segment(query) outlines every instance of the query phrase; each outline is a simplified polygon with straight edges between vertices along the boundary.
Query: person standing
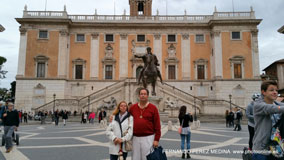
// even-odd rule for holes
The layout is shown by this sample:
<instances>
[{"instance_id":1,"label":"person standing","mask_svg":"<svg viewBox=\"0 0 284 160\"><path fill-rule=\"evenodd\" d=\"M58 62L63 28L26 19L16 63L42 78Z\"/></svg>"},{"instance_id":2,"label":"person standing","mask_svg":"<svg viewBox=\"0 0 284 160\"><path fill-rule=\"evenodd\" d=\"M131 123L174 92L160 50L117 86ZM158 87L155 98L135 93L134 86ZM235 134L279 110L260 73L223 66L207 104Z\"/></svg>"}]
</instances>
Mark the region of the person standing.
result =
<instances>
[{"instance_id":1,"label":"person standing","mask_svg":"<svg viewBox=\"0 0 284 160\"><path fill-rule=\"evenodd\" d=\"M128 111L128 107L126 101L121 101L116 108L113 113L114 119L108 126L106 132L107 137L109 138L110 142L109 148L110 160L118 160L118 155L120 151L122 151L122 155L124 160L126 160L128 152L125 149L124 141L125 142L131 139L133 134L133 118Z\"/></svg>"},{"instance_id":2,"label":"person standing","mask_svg":"<svg viewBox=\"0 0 284 160\"><path fill-rule=\"evenodd\" d=\"M248 123L249 139L249 146L248 150L252 150L253 145L252 140L253 142L254 132L254 128L255 124L254 120L253 109L254 103L259 96L259 94L253 94L251 103L247 106L246 111L246 116L248 119Z\"/></svg>"},{"instance_id":3,"label":"person standing","mask_svg":"<svg viewBox=\"0 0 284 160\"><path fill-rule=\"evenodd\" d=\"M23 115L24 119L24 123L28 123L27 118L28 120L28 115L26 111L25 111Z\"/></svg>"},{"instance_id":4,"label":"person standing","mask_svg":"<svg viewBox=\"0 0 284 160\"><path fill-rule=\"evenodd\" d=\"M278 92L277 83L274 81L268 80L270 81L266 81L262 82L261 87L261 96L255 101L254 105L253 110L255 125L254 130L255 128L255 134L253 140L253 160L268 160L269 156L268 147L270 141L272 128L277 122L280 118L280 114L284 114L284 104L279 102L275 101L276 100L278 96Z\"/></svg>"},{"instance_id":5,"label":"person standing","mask_svg":"<svg viewBox=\"0 0 284 160\"><path fill-rule=\"evenodd\" d=\"M187 158L191 158L190 154L190 143L191 133L189 125L189 122L193 122L193 118L191 114L187 114L186 109L187 109L186 106L181 106L180 111L179 109L179 114L178 119L179 117L180 126L182 127L182 131L180 135L181 137L181 149L183 153L182 154L182 159L186 158L185 157L185 153L187 154ZM187 148L187 152L185 149L185 141L186 139Z\"/></svg>"},{"instance_id":6,"label":"person standing","mask_svg":"<svg viewBox=\"0 0 284 160\"><path fill-rule=\"evenodd\" d=\"M139 102L133 105L132 106L129 111L131 115L132 115L134 120L133 135L133 144L132 159L137 160L146 160L146 157L150 152L151 147L158 147L161 134L160 116L157 108L155 105L148 102L149 91L145 88L143 88L139 90Z\"/></svg>"},{"instance_id":7,"label":"person standing","mask_svg":"<svg viewBox=\"0 0 284 160\"><path fill-rule=\"evenodd\" d=\"M68 114L66 110L65 110L62 115L63 122L64 126L66 126L66 122L68 118Z\"/></svg>"},{"instance_id":8,"label":"person standing","mask_svg":"<svg viewBox=\"0 0 284 160\"><path fill-rule=\"evenodd\" d=\"M57 109L54 113L55 126L58 126L59 120L59 110Z\"/></svg>"},{"instance_id":9,"label":"person standing","mask_svg":"<svg viewBox=\"0 0 284 160\"><path fill-rule=\"evenodd\" d=\"M230 120L229 115L229 110L226 110L225 114L226 126L227 127L231 126L230 125L230 121L228 120Z\"/></svg>"},{"instance_id":10,"label":"person standing","mask_svg":"<svg viewBox=\"0 0 284 160\"><path fill-rule=\"evenodd\" d=\"M4 112L8 109L8 103L10 102L7 101L6 100L5 105L1 106L0 115L0 132L2 130L3 122L3 117L2 116Z\"/></svg>"},{"instance_id":11,"label":"person standing","mask_svg":"<svg viewBox=\"0 0 284 160\"><path fill-rule=\"evenodd\" d=\"M13 104L11 103L8 104L8 109L2 114L4 126L4 135L5 143L6 153L8 153L12 150L13 146L12 141L12 135L19 125L20 118L19 120L19 115L18 111L13 109Z\"/></svg>"},{"instance_id":12,"label":"person standing","mask_svg":"<svg viewBox=\"0 0 284 160\"><path fill-rule=\"evenodd\" d=\"M94 112L91 112L89 116L90 123L93 124L94 124L95 114Z\"/></svg>"}]
</instances>

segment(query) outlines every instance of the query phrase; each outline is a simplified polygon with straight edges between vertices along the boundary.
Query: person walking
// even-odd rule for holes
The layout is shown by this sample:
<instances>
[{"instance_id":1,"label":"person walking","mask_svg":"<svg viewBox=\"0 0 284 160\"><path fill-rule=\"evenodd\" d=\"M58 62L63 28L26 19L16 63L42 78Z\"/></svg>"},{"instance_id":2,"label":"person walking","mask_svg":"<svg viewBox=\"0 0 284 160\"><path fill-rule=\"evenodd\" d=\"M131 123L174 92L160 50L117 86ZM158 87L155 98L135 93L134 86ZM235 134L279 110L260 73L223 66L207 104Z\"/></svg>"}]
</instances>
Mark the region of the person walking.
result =
<instances>
[{"instance_id":1,"label":"person walking","mask_svg":"<svg viewBox=\"0 0 284 160\"><path fill-rule=\"evenodd\" d=\"M234 113L230 108L229 115L229 127L233 127L234 129Z\"/></svg>"},{"instance_id":2,"label":"person walking","mask_svg":"<svg viewBox=\"0 0 284 160\"><path fill-rule=\"evenodd\" d=\"M88 113L87 110L84 114L83 121L84 125L87 121L87 119Z\"/></svg>"},{"instance_id":3,"label":"person walking","mask_svg":"<svg viewBox=\"0 0 284 160\"><path fill-rule=\"evenodd\" d=\"M254 121L253 109L254 103L258 97L261 95L257 94L253 94L251 103L247 106L246 111L246 116L248 119L248 123L249 139L249 146L248 150L252 150L253 144L254 131L255 122Z\"/></svg>"},{"instance_id":4,"label":"person walking","mask_svg":"<svg viewBox=\"0 0 284 160\"><path fill-rule=\"evenodd\" d=\"M66 122L68 118L68 114L66 110L65 110L62 115L63 122L64 126L66 126Z\"/></svg>"},{"instance_id":5,"label":"person walking","mask_svg":"<svg viewBox=\"0 0 284 160\"><path fill-rule=\"evenodd\" d=\"M235 117L234 116L235 120L235 126L234 131L237 131L235 130L240 131L241 131L241 120L243 115L240 109L238 108L236 108Z\"/></svg>"},{"instance_id":6,"label":"person walking","mask_svg":"<svg viewBox=\"0 0 284 160\"><path fill-rule=\"evenodd\" d=\"M284 113L284 103L277 102L276 100L278 96L278 92L277 83L274 81L268 80L270 81L266 81L262 82L261 87L261 96L255 101L254 105L253 110L255 124L254 131L255 129L255 134L253 140L253 160L268 160L271 155L269 155L269 151L268 149L271 136L272 127L278 122L281 116L279 115Z\"/></svg>"},{"instance_id":7,"label":"person walking","mask_svg":"<svg viewBox=\"0 0 284 160\"><path fill-rule=\"evenodd\" d=\"M150 149L153 147L158 147L160 138L161 136L161 129L160 118L158 110L156 106L155 105L148 102L149 93L148 89L144 88L143 88L139 90L139 102L135 104L132 105L129 111L131 115L132 115L134 120L133 127L133 144L132 159L137 160L146 160L146 156L150 153Z\"/></svg>"},{"instance_id":8,"label":"person walking","mask_svg":"<svg viewBox=\"0 0 284 160\"><path fill-rule=\"evenodd\" d=\"M107 137L109 138L110 142L109 148L110 160L118 160L119 155L122 152L123 159L126 160L128 152L125 149L125 142L130 140L132 138L133 132L133 118L128 111L128 107L126 102L124 101L123 101L118 104L112 115L114 116L114 120L108 125L106 132Z\"/></svg>"},{"instance_id":9,"label":"person walking","mask_svg":"<svg viewBox=\"0 0 284 160\"><path fill-rule=\"evenodd\" d=\"M18 111L13 109L13 104L11 103L8 104L8 109L4 111L2 115L3 119L4 127L4 135L5 143L6 153L8 153L12 150L13 146L12 141L12 134L16 131L18 127L20 122L19 115Z\"/></svg>"},{"instance_id":10,"label":"person walking","mask_svg":"<svg viewBox=\"0 0 284 160\"><path fill-rule=\"evenodd\" d=\"M181 139L181 149L183 153L182 154L182 159L186 158L185 157L185 152L187 156L187 158L191 158L190 153L190 143L191 133L189 125L189 122L193 122L193 118L191 114L187 114L186 110L187 110L186 106L181 106L180 111L179 109L179 114L178 119L179 117L180 126L182 127L182 131L180 135ZM187 150L185 150L185 140L187 145Z\"/></svg>"},{"instance_id":11,"label":"person walking","mask_svg":"<svg viewBox=\"0 0 284 160\"><path fill-rule=\"evenodd\" d=\"M95 114L94 112L91 112L89 116L90 123L93 124L94 124Z\"/></svg>"}]
</instances>

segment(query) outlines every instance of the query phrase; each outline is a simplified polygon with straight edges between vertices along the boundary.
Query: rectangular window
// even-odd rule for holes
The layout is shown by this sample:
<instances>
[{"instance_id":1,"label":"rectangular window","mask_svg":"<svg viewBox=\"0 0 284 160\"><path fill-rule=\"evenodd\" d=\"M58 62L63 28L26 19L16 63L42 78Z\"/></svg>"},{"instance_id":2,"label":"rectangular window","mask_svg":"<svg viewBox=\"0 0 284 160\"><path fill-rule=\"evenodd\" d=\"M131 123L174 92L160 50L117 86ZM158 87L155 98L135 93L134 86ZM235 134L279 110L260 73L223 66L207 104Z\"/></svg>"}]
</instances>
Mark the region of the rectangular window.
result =
<instances>
[{"instance_id":1,"label":"rectangular window","mask_svg":"<svg viewBox=\"0 0 284 160\"><path fill-rule=\"evenodd\" d=\"M168 68L168 79L176 79L176 75L175 70L176 72L175 67L175 65L169 65Z\"/></svg>"},{"instance_id":2,"label":"rectangular window","mask_svg":"<svg viewBox=\"0 0 284 160\"><path fill-rule=\"evenodd\" d=\"M39 39L47 39L48 37L48 31L44 30L40 30L39 33Z\"/></svg>"},{"instance_id":3,"label":"rectangular window","mask_svg":"<svg viewBox=\"0 0 284 160\"><path fill-rule=\"evenodd\" d=\"M85 42L85 35L83 34L77 34L76 37L76 42Z\"/></svg>"},{"instance_id":4,"label":"rectangular window","mask_svg":"<svg viewBox=\"0 0 284 160\"><path fill-rule=\"evenodd\" d=\"M137 35L137 42L145 42L145 35Z\"/></svg>"},{"instance_id":5,"label":"rectangular window","mask_svg":"<svg viewBox=\"0 0 284 160\"><path fill-rule=\"evenodd\" d=\"M240 34L240 32L232 32L232 40L240 40L241 39Z\"/></svg>"},{"instance_id":6,"label":"rectangular window","mask_svg":"<svg viewBox=\"0 0 284 160\"><path fill-rule=\"evenodd\" d=\"M205 79L205 69L204 65L197 65L197 75L198 77L196 78L201 79Z\"/></svg>"},{"instance_id":7,"label":"rectangular window","mask_svg":"<svg viewBox=\"0 0 284 160\"><path fill-rule=\"evenodd\" d=\"M234 64L234 78L242 78L241 69L241 64Z\"/></svg>"},{"instance_id":8,"label":"rectangular window","mask_svg":"<svg viewBox=\"0 0 284 160\"><path fill-rule=\"evenodd\" d=\"M76 65L75 68L75 79L83 79L83 65Z\"/></svg>"},{"instance_id":9,"label":"rectangular window","mask_svg":"<svg viewBox=\"0 0 284 160\"><path fill-rule=\"evenodd\" d=\"M176 35L168 35L168 42L176 42Z\"/></svg>"},{"instance_id":10,"label":"rectangular window","mask_svg":"<svg viewBox=\"0 0 284 160\"><path fill-rule=\"evenodd\" d=\"M114 41L114 37L113 34L106 34L105 37L105 41L108 42L113 42Z\"/></svg>"},{"instance_id":11,"label":"rectangular window","mask_svg":"<svg viewBox=\"0 0 284 160\"><path fill-rule=\"evenodd\" d=\"M38 62L37 65L37 77L40 78L44 78L45 76L45 63L41 62Z\"/></svg>"},{"instance_id":12,"label":"rectangular window","mask_svg":"<svg viewBox=\"0 0 284 160\"><path fill-rule=\"evenodd\" d=\"M202 34L197 34L195 37L195 42L199 43L204 42L205 42L204 35Z\"/></svg>"},{"instance_id":13,"label":"rectangular window","mask_svg":"<svg viewBox=\"0 0 284 160\"><path fill-rule=\"evenodd\" d=\"M113 75L112 76L113 70L113 69L112 65L106 65L105 68L105 79L112 79Z\"/></svg>"}]
</instances>

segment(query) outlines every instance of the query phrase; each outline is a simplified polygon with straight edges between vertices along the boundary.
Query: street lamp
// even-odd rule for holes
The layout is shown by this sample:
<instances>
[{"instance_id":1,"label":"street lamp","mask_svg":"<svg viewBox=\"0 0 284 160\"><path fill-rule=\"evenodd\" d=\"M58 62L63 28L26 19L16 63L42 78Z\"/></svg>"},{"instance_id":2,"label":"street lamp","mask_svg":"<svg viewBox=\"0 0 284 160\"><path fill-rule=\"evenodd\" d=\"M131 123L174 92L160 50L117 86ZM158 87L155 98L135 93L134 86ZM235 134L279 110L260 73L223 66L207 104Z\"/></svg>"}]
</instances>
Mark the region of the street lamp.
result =
<instances>
[{"instance_id":1,"label":"street lamp","mask_svg":"<svg viewBox=\"0 0 284 160\"><path fill-rule=\"evenodd\" d=\"M194 104L195 110L194 121L197 121L197 113L196 108L197 110L196 102L196 98L194 96Z\"/></svg>"},{"instance_id":2,"label":"street lamp","mask_svg":"<svg viewBox=\"0 0 284 160\"><path fill-rule=\"evenodd\" d=\"M231 112L231 108L232 104L231 106L231 100L232 96L233 95L229 94L230 106L230 110Z\"/></svg>"},{"instance_id":3,"label":"street lamp","mask_svg":"<svg viewBox=\"0 0 284 160\"><path fill-rule=\"evenodd\" d=\"M54 92L53 97L53 114L55 111L55 104L56 94Z\"/></svg>"},{"instance_id":4,"label":"street lamp","mask_svg":"<svg viewBox=\"0 0 284 160\"><path fill-rule=\"evenodd\" d=\"M88 117L90 113L90 96L88 96Z\"/></svg>"}]
</instances>

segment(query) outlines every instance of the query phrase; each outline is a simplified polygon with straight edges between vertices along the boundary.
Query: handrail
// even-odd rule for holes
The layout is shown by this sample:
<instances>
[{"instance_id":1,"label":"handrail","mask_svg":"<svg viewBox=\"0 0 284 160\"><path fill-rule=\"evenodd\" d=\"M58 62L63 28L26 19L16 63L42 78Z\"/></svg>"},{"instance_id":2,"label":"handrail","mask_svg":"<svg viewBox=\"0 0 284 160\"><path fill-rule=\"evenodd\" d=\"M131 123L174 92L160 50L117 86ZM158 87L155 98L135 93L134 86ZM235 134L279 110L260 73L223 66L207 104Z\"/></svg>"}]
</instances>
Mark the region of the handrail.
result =
<instances>
[{"instance_id":1,"label":"handrail","mask_svg":"<svg viewBox=\"0 0 284 160\"><path fill-rule=\"evenodd\" d=\"M225 102L232 105L233 106L241 109L245 111L246 111L246 109L242 107L227 100L219 99L205 99L203 100L204 102L215 101L215 102L218 101Z\"/></svg>"}]
</instances>

